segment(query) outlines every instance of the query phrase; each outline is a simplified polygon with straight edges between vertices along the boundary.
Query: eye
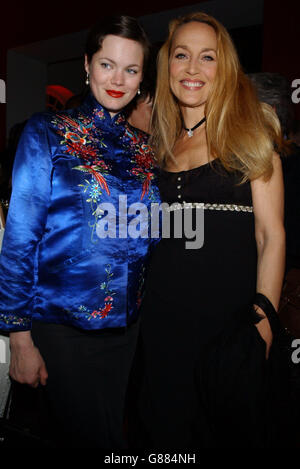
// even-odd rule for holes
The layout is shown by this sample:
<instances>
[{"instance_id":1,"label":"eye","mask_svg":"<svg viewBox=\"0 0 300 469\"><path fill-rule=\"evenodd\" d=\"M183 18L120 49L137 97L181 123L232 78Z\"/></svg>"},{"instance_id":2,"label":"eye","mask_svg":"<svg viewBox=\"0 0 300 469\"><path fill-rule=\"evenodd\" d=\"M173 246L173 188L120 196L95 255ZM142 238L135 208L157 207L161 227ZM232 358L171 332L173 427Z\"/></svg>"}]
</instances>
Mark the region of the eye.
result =
<instances>
[{"instance_id":1,"label":"eye","mask_svg":"<svg viewBox=\"0 0 300 469\"><path fill-rule=\"evenodd\" d=\"M133 75L138 73L136 69L129 68L128 70L127 68L127 71L128 73Z\"/></svg>"},{"instance_id":2,"label":"eye","mask_svg":"<svg viewBox=\"0 0 300 469\"><path fill-rule=\"evenodd\" d=\"M208 61L214 61L215 59L214 57L209 55L206 55L202 57L201 60Z\"/></svg>"},{"instance_id":3,"label":"eye","mask_svg":"<svg viewBox=\"0 0 300 469\"><path fill-rule=\"evenodd\" d=\"M108 63L104 62L102 62L101 65L102 68L106 69L110 69L111 67L112 66Z\"/></svg>"},{"instance_id":4,"label":"eye","mask_svg":"<svg viewBox=\"0 0 300 469\"><path fill-rule=\"evenodd\" d=\"M175 58L181 60L185 58L187 56L183 53L179 53L175 55Z\"/></svg>"}]
</instances>

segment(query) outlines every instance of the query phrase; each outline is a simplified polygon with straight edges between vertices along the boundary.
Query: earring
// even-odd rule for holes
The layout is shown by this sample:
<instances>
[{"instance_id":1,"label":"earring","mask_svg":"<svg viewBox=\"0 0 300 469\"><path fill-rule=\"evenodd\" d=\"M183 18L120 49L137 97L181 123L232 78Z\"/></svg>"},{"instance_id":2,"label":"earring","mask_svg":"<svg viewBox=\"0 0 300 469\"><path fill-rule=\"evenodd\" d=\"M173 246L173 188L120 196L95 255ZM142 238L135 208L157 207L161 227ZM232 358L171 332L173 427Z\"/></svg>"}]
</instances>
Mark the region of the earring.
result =
<instances>
[{"instance_id":1,"label":"earring","mask_svg":"<svg viewBox=\"0 0 300 469\"><path fill-rule=\"evenodd\" d=\"M138 95L142 94L141 93L140 89L138 89L137 94Z\"/></svg>"},{"instance_id":2,"label":"earring","mask_svg":"<svg viewBox=\"0 0 300 469\"><path fill-rule=\"evenodd\" d=\"M86 82L85 80L86 85L89 85L90 81L89 79L89 75L87 72L86 78Z\"/></svg>"}]
</instances>

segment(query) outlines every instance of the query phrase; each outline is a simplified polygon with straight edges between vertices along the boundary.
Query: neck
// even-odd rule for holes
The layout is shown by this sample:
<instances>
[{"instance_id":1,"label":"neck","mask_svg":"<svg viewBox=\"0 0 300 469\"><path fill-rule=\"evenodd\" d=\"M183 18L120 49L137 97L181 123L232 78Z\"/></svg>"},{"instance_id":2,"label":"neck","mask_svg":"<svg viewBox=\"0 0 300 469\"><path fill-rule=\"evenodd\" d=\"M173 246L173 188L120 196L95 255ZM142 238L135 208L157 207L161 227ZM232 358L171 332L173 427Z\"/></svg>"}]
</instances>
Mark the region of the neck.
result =
<instances>
[{"instance_id":1,"label":"neck","mask_svg":"<svg viewBox=\"0 0 300 469\"><path fill-rule=\"evenodd\" d=\"M200 108L194 108L186 107L182 106L181 109L182 116L185 128L191 128L195 126L200 120L204 118L204 108L198 109Z\"/></svg>"}]
</instances>

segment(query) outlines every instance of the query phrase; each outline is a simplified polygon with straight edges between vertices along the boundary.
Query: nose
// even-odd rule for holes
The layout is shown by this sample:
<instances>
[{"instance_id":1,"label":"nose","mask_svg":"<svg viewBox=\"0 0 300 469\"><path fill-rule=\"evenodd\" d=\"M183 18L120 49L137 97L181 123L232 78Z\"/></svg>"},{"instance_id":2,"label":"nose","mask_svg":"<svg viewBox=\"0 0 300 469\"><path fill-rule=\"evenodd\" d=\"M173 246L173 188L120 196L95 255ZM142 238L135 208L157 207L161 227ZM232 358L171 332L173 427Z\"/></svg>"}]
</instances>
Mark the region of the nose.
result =
<instances>
[{"instance_id":1,"label":"nose","mask_svg":"<svg viewBox=\"0 0 300 469\"><path fill-rule=\"evenodd\" d=\"M194 75L198 73L200 69L200 65L198 60L193 58L191 58L187 63L187 72L192 75Z\"/></svg>"},{"instance_id":2,"label":"nose","mask_svg":"<svg viewBox=\"0 0 300 469\"><path fill-rule=\"evenodd\" d=\"M111 80L112 84L118 85L119 86L123 84L124 82L124 76L123 71L119 69L115 69L114 73Z\"/></svg>"}]
</instances>

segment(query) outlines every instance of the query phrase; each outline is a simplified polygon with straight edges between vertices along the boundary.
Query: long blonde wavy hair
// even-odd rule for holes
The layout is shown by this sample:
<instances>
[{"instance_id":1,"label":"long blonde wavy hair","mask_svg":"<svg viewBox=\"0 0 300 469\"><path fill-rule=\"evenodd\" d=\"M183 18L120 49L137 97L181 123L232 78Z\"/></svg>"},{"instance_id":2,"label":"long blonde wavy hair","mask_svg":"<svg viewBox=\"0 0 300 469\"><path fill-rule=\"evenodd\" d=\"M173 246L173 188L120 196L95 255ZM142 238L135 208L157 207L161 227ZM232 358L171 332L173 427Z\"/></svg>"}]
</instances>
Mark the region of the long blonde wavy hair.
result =
<instances>
[{"instance_id":1,"label":"long blonde wavy hair","mask_svg":"<svg viewBox=\"0 0 300 469\"><path fill-rule=\"evenodd\" d=\"M214 29L217 39L217 71L210 94L205 105L206 131L208 146L208 154L215 158L219 158L224 167L228 170L234 170L242 172L242 181L251 180L261 176L266 180L270 178L273 170L272 159L274 148L279 151L282 147L283 142L280 124L275 112L269 105L259 102L253 85L242 70L234 45L227 30L214 18L202 12L188 14L172 21L169 26L169 36L158 54L157 71L157 86L151 122L151 141L159 165L164 166L167 157L174 158L173 151L175 143L182 131L183 124L179 105L170 88L169 81L169 61L173 38L176 31L181 25L194 21L208 24Z\"/></svg>"}]
</instances>

